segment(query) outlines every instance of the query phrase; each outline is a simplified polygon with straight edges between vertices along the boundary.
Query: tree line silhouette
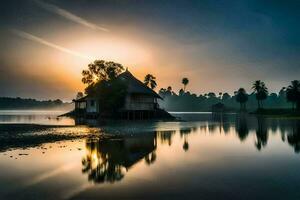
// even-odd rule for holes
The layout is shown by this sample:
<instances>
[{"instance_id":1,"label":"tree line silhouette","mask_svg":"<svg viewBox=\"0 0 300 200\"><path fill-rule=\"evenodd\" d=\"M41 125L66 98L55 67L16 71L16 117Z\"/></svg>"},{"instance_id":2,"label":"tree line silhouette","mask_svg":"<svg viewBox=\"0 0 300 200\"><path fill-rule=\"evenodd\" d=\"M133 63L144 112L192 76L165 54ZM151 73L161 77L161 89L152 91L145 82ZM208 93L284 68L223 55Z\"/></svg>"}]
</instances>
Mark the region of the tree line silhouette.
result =
<instances>
[{"instance_id":1,"label":"tree line silhouette","mask_svg":"<svg viewBox=\"0 0 300 200\"><path fill-rule=\"evenodd\" d=\"M165 99L159 103L162 107L170 111L210 111L212 107L217 104L221 104L225 106L228 111L234 111L238 109L244 111L248 109L252 110L256 109L260 110L264 108L275 108L288 109L292 108L294 110L300 111L300 81L296 80L292 81L288 87L283 87L278 93L269 93L268 89L266 85L263 81L259 80L255 81L252 86L252 92L248 94L244 88L239 88L232 96L228 93L221 93L215 94L214 92L210 92L203 94L198 95L185 90L189 81L186 77L182 79L183 88L179 90L178 94L172 90L172 87L162 88L159 90L159 94Z\"/></svg>"},{"instance_id":2,"label":"tree line silhouette","mask_svg":"<svg viewBox=\"0 0 300 200\"><path fill-rule=\"evenodd\" d=\"M288 87L284 87L277 93L269 93L267 86L263 81L257 80L253 83L251 93L248 93L244 88L240 88L231 95L226 92L224 93L220 92L217 94L213 92L198 95L190 92L186 89L190 81L186 76L181 81L183 87L176 93L170 85L166 88L161 88L158 93L165 99L159 102L162 108L171 111L211 111L213 105L224 106L227 111L236 111L237 109L244 111L248 109L252 110L256 109L260 110L263 108L278 108L287 109L292 108L295 110L300 111L300 80L293 80ZM121 106L121 102L125 101L122 94L126 93L126 88L116 81L116 77L124 71L124 65L110 61L96 60L94 62L88 65L88 70L83 70L82 73L83 77L82 82L87 85L84 93L97 96L109 105L111 105L107 108L108 112ZM151 74L147 74L143 81L145 85L154 90L157 86L156 77ZM77 98L83 97L83 93L78 93Z\"/></svg>"},{"instance_id":3,"label":"tree line silhouette","mask_svg":"<svg viewBox=\"0 0 300 200\"><path fill-rule=\"evenodd\" d=\"M237 106L236 102L240 104L239 108L242 112L247 110L247 102L250 108L254 110L254 99L257 103L257 109L259 110L264 107L264 101L267 108L288 108L292 107L293 111L294 110L300 111L300 80L295 80L291 81L291 83L288 87L284 87L277 93L269 93L268 89L265 83L261 80L257 80L253 83L252 88L252 93L248 94L244 88L240 88L236 91L235 91L233 96L229 95L229 93L218 93L218 97L214 92L209 92L205 94L201 94L197 96L196 94L192 94L188 91L186 91L186 88L189 83L189 78L183 77L181 83L183 84L183 88L179 90L178 95L173 91L171 85L166 88L161 88L158 93L166 100L159 102L165 109L175 111L186 111L205 110L211 110L211 106L222 103L223 105L227 106L229 110L237 110ZM157 85L156 81L156 77L151 74L147 74L144 80L144 84L151 88L151 89L155 89Z\"/></svg>"},{"instance_id":4,"label":"tree line silhouette","mask_svg":"<svg viewBox=\"0 0 300 200\"><path fill-rule=\"evenodd\" d=\"M70 107L70 103L65 103L59 99L53 100L39 100L28 98L22 98L18 97L14 98L10 97L0 97L0 109L25 109L52 109L57 108Z\"/></svg>"}]
</instances>

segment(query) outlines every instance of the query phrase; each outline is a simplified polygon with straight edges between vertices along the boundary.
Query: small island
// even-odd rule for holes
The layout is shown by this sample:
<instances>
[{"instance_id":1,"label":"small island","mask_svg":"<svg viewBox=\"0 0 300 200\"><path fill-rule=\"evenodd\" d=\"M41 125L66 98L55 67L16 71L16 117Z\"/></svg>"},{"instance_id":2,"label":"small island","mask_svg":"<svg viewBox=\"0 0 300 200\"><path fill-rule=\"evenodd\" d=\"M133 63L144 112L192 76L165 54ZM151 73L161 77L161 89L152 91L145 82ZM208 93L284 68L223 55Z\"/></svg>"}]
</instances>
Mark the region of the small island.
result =
<instances>
[{"instance_id":1,"label":"small island","mask_svg":"<svg viewBox=\"0 0 300 200\"><path fill-rule=\"evenodd\" d=\"M112 62L107 62L103 60L96 60L88 66L88 70L83 70L82 75L83 75L82 82L88 85L85 90L85 97L82 93L78 93L77 98L73 101L75 104L75 109L69 114L78 118L95 119L119 119L134 120L157 119L166 119L171 120L175 118L166 111L160 108L157 100L163 98L153 90L156 86L155 77L150 74L146 75L144 83L137 79L129 72L128 67L124 72L124 68L121 64Z\"/></svg>"}]
</instances>

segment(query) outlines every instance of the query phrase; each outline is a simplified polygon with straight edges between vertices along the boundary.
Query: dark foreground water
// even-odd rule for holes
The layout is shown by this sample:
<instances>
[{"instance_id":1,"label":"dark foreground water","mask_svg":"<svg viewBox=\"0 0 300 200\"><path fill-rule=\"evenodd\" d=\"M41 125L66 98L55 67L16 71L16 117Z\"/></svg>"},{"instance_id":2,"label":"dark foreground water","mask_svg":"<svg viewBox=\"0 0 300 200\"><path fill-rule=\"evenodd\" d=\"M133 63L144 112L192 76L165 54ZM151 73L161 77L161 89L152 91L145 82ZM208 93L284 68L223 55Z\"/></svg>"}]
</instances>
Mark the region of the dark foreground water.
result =
<instances>
[{"instance_id":1,"label":"dark foreground water","mask_svg":"<svg viewBox=\"0 0 300 200\"><path fill-rule=\"evenodd\" d=\"M300 199L300 137L300 121L288 119L269 119L245 116L231 115L213 115L208 113L188 114L179 113L175 115L187 121L183 122L142 122L112 123L104 124L99 127L75 126L59 127L55 125L71 125L75 122L69 119L54 124L55 118L43 118L41 112L38 119L44 119L42 124L49 124L53 126L40 126L28 124L19 117L19 125L10 123L5 114L0 117L0 123L6 122L0 126L0 199L131 199ZM39 120L32 120L28 123L39 123ZM47 119L52 122L47 123Z\"/></svg>"}]
</instances>

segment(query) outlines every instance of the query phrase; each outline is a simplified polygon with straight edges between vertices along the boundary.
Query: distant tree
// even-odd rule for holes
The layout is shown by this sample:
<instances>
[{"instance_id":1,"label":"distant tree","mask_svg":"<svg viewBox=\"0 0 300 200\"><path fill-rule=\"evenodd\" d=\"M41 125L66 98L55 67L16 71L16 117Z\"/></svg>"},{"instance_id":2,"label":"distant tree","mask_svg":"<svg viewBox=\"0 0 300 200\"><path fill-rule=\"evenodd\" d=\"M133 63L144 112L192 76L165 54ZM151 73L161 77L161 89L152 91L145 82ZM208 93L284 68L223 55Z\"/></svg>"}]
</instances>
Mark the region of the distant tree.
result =
<instances>
[{"instance_id":1,"label":"distant tree","mask_svg":"<svg viewBox=\"0 0 300 200\"><path fill-rule=\"evenodd\" d=\"M85 95L81 92L78 92L76 96L76 99L79 99L83 97Z\"/></svg>"},{"instance_id":2,"label":"distant tree","mask_svg":"<svg viewBox=\"0 0 300 200\"><path fill-rule=\"evenodd\" d=\"M266 99L268 96L268 90L266 86L265 87L265 83L259 80L258 80L254 82L252 88L256 96L257 103L258 105L258 109L262 108L262 101Z\"/></svg>"},{"instance_id":3,"label":"distant tree","mask_svg":"<svg viewBox=\"0 0 300 200\"><path fill-rule=\"evenodd\" d=\"M169 96L173 95L172 94L172 87L170 86L168 86L166 91L166 95Z\"/></svg>"},{"instance_id":4,"label":"distant tree","mask_svg":"<svg viewBox=\"0 0 300 200\"><path fill-rule=\"evenodd\" d=\"M237 92L236 96L236 100L239 104L240 102L240 110L246 110L246 103L248 100L248 96L244 88L239 88L239 90Z\"/></svg>"},{"instance_id":5,"label":"distant tree","mask_svg":"<svg viewBox=\"0 0 300 200\"><path fill-rule=\"evenodd\" d=\"M56 105L60 105L64 103L59 99L57 99L52 102Z\"/></svg>"},{"instance_id":6,"label":"distant tree","mask_svg":"<svg viewBox=\"0 0 300 200\"><path fill-rule=\"evenodd\" d=\"M167 90L168 89L162 88L161 88L158 93L160 93L158 94L164 98L166 96Z\"/></svg>"},{"instance_id":7,"label":"distant tree","mask_svg":"<svg viewBox=\"0 0 300 200\"><path fill-rule=\"evenodd\" d=\"M277 99L278 95L276 93L272 93L268 96L274 101Z\"/></svg>"},{"instance_id":8,"label":"distant tree","mask_svg":"<svg viewBox=\"0 0 300 200\"><path fill-rule=\"evenodd\" d=\"M172 89L170 85L167 89L163 88L162 87L159 91L159 95L163 97L164 98L168 96L171 96L172 94Z\"/></svg>"},{"instance_id":9,"label":"distant tree","mask_svg":"<svg viewBox=\"0 0 300 200\"><path fill-rule=\"evenodd\" d=\"M187 84L188 86L189 80L188 78L183 78L182 81L183 86L184 85L183 89L184 93L186 89Z\"/></svg>"},{"instance_id":10,"label":"distant tree","mask_svg":"<svg viewBox=\"0 0 300 200\"><path fill-rule=\"evenodd\" d=\"M214 92L210 92L207 94L208 98L213 99L211 98L216 98L216 94Z\"/></svg>"},{"instance_id":11,"label":"distant tree","mask_svg":"<svg viewBox=\"0 0 300 200\"><path fill-rule=\"evenodd\" d=\"M231 97L227 92L223 94L222 99L224 101L226 101L230 99Z\"/></svg>"},{"instance_id":12,"label":"distant tree","mask_svg":"<svg viewBox=\"0 0 300 200\"><path fill-rule=\"evenodd\" d=\"M284 99L286 98L286 87L282 87L282 88L279 92L278 97Z\"/></svg>"},{"instance_id":13,"label":"distant tree","mask_svg":"<svg viewBox=\"0 0 300 200\"><path fill-rule=\"evenodd\" d=\"M183 96L185 93L184 89L180 89L179 92L179 96Z\"/></svg>"},{"instance_id":14,"label":"distant tree","mask_svg":"<svg viewBox=\"0 0 300 200\"><path fill-rule=\"evenodd\" d=\"M152 76L154 75L148 74L147 74L144 79L144 84L152 89L156 88L157 84L156 81L156 77Z\"/></svg>"},{"instance_id":15,"label":"distant tree","mask_svg":"<svg viewBox=\"0 0 300 200\"><path fill-rule=\"evenodd\" d=\"M219 99L222 99L222 94L224 93L220 92L219 93Z\"/></svg>"},{"instance_id":16,"label":"distant tree","mask_svg":"<svg viewBox=\"0 0 300 200\"><path fill-rule=\"evenodd\" d=\"M293 106L293 110L294 109L296 104L296 109L299 110L300 110L300 82L299 80L295 80L290 83L292 84L288 86L286 90L286 97L288 102L292 102Z\"/></svg>"},{"instance_id":17,"label":"distant tree","mask_svg":"<svg viewBox=\"0 0 300 200\"><path fill-rule=\"evenodd\" d=\"M207 98L203 95L201 93L198 97L199 101L205 101L206 99Z\"/></svg>"},{"instance_id":18,"label":"distant tree","mask_svg":"<svg viewBox=\"0 0 300 200\"><path fill-rule=\"evenodd\" d=\"M82 77L82 81L85 85L86 84L90 85L102 80L106 81L114 79L121 73L124 71L124 67L121 64L110 61L99 60L95 60L94 62L89 64L87 70L83 70L82 73L83 79Z\"/></svg>"}]
</instances>

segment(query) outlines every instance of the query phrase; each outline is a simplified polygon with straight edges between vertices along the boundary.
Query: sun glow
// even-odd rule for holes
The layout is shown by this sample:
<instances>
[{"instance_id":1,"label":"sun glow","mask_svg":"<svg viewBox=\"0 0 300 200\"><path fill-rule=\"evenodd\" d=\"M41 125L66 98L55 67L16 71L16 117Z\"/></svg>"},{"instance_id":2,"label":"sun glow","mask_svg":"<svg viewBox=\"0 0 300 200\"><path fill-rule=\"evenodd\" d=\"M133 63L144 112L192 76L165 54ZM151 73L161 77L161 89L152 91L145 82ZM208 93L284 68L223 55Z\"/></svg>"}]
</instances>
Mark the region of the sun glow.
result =
<instances>
[{"instance_id":1,"label":"sun glow","mask_svg":"<svg viewBox=\"0 0 300 200\"><path fill-rule=\"evenodd\" d=\"M126 40L118 38L108 38L102 39L95 38L89 39L91 38L87 39L77 40L78 42L74 43L72 48L80 52L84 52L89 55L94 59L101 59L109 61L113 61L118 62L126 66L136 66L150 62L152 58L151 50L145 46L140 45L129 39Z\"/></svg>"}]
</instances>

